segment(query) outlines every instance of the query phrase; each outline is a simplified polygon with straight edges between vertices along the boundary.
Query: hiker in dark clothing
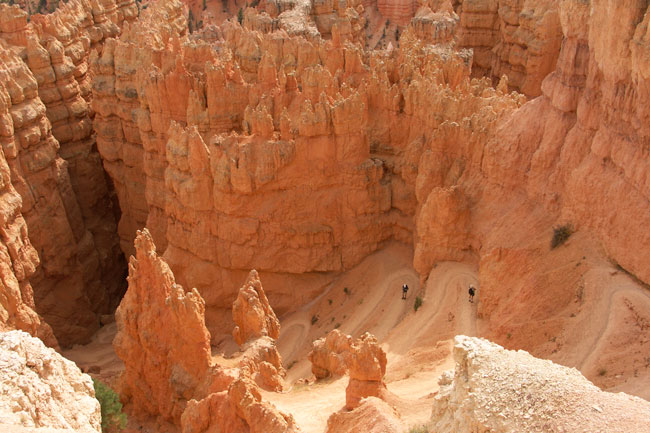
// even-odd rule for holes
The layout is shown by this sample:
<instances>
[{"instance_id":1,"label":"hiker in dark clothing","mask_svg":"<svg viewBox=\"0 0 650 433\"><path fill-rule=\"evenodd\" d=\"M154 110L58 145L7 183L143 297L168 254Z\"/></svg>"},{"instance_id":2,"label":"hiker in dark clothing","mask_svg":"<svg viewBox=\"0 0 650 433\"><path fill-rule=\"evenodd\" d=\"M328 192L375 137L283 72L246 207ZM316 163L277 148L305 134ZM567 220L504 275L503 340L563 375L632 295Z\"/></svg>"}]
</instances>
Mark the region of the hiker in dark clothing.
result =
<instances>
[{"instance_id":1,"label":"hiker in dark clothing","mask_svg":"<svg viewBox=\"0 0 650 433\"><path fill-rule=\"evenodd\" d=\"M470 284L469 289L469 302L472 303L473 303L473 299L476 291L472 284L471 286Z\"/></svg>"},{"instance_id":2,"label":"hiker in dark clothing","mask_svg":"<svg viewBox=\"0 0 650 433\"><path fill-rule=\"evenodd\" d=\"M403 284L402 289L402 299L406 299L407 294L408 290L409 289L407 284Z\"/></svg>"}]
</instances>

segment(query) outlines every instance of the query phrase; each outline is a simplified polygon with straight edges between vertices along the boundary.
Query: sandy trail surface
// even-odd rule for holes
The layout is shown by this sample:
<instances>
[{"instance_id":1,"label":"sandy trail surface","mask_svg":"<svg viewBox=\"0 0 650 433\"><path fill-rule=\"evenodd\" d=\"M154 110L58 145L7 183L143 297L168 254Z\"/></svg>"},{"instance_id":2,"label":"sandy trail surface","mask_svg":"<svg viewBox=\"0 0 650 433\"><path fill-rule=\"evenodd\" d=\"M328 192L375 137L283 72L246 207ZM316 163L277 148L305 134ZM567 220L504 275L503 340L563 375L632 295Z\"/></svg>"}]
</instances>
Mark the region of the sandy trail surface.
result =
<instances>
[{"instance_id":1,"label":"sandy trail surface","mask_svg":"<svg viewBox=\"0 0 650 433\"><path fill-rule=\"evenodd\" d=\"M424 288L419 287L419 278L412 268L409 250L394 245L372 255L337 281L316 301L281 321L282 329L278 344L281 355L290 368L287 380L291 383L300 378L307 378L311 375L310 364L306 359L312 341L323 336L336 327L343 332L357 337L365 332L374 334L387 352L388 362L386 380L388 389L398 397L393 403L407 427L421 424L429 420L434 392L438 389L437 381L442 371L454 368L450 357L453 335L460 333L476 335L476 297L473 304L468 301L467 289L470 283L477 286L476 272L471 266L458 263L441 263L432 272ZM264 396L281 410L293 414L303 433L325 432L328 416L344 407L347 381L345 377L337 380L295 385L287 392L280 394L265 392ZM401 286L408 283L409 289L407 300L401 300ZM418 296L424 301L418 311L414 311L414 303Z\"/></svg>"},{"instance_id":2,"label":"sandy trail surface","mask_svg":"<svg viewBox=\"0 0 650 433\"><path fill-rule=\"evenodd\" d=\"M424 287L420 287L418 276L412 268L412 252L405 246L392 244L368 257L348 272L335 276L321 295L292 313L281 317L281 333L277 343L287 372L285 392L279 393L263 392L263 397L285 412L292 414L304 433L320 433L326 430L327 420L332 413L343 410L348 377L311 383L311 366L307 358L312 342L336 328L357 338L366 331L375 335L387 354L388 362L385 380L389 391L396 397L391 403L400 414L405 429L425 423L430 417L433 398L438 389L437 381L441 373L454 367L451 353L453 336L461 334L476 336L484 325L477 317L477 306L481 298L476 269L471 265L453 262L438 263L432 270ZM648 398L648 375L636 378L636 370L642 371L650 361L650 353L628 353L625 346L635 346L629 341L650 340L650 325L644 317L650 317L650 290L641 287L627 275L605 264L592 263L584 278L584 293L580 292L579 310L575 320L576 327L564 332L579 332L584 337L559 362L568 365L578 365L583 372L591 375L599 386L633 393ZM76 362L86 371L92 366L100 368L99 377L110 384L124 367L110 345L117 329L114 323L101 329L90 344L65 351L63 355ZM216 361L223 365L236 365L237 347L234 341L227 341L218 348L214 347ZM471 283L478 289L473 304L468 301L468 287ZM409 284L408 299L401 300L403 283ZM419 296L422 300L422 306L415 312L414 303ZM600 384L596 372L606 369ZM622 384L613 381L618 377L629 378Z\"/></svg>"}]
</instances>

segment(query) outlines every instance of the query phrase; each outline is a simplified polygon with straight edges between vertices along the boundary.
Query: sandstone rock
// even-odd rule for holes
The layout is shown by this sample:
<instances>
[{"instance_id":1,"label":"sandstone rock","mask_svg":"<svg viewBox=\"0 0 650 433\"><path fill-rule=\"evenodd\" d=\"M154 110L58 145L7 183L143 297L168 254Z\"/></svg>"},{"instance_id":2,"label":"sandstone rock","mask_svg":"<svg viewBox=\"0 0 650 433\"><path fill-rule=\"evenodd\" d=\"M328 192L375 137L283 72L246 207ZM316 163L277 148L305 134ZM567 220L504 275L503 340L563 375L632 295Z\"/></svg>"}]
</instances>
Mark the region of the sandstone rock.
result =
<instances>
[{"instance_id":1,"label":"sandstone rock","mask_svg":"<svg viewBox=\"0 0 650 433\"><path fill-rule=\"evenodd\" d=\"M388 394L383 380L386 370L386 365L387 361L385 353L378 344L376 338L369 333L365 333L357 340L353 344L348 366L350 379L346 391L346 408L349 410L357 408L363 398L372 396L381 398Z\"/></svg>"},{"instance_id":2,"label":"sandstone rock","mask_svg":"<svg viewBox=\"0 0 650 433\"><path fill-rule=\"evenodd\" d=\"M590 383L576 370L554 364L550 361L537 359L523 351L508 351L497 345L482 339L458 336L454 348L455 372L444 374L440 381L441 387L434 404L432 414L433 430L441 432L469 432L485 430L497 432L522 431L602 431L621 432L636 431L643 432L650 431L650 402L621 393L613 394L602 391Z\"/></svg>"},{"instance_id":3,"label":"sandstone rock","mask_svg":"<svg viewBox=\"0 0 650 433\"><path fill-rule=\"evenodd\" d=\"M138 233L136 240L136 257L131 257L129 265L129 288L116 312L118 332L113 343L116 352L126 365L122 378L121 396L134 405L134 409L175 421L179 420L187 401L195 397L200 384L209 377L211 360L209 341L210 337L204 323L204 301L195 289L188 292L175 283L174 277L165 261L158 256L150 234L146 229ZM166 332L158 332L162 323Z\"/></svg>"},{"instance_id":4,"label":"sandstone rock","mask_svg":"<svg viewBox=\"0 0 650 433\"><path fill-rule=\"evenodd\" d=\"M250 339L263 336L267 336L275 340L279 337L280 324L273 310L270 305L266 296L257 272L258 271L252 270L243 286L240 288L238 296L233 305L232 312L234 321L236 325L233 331L233 335L237 344L242 345Z\"/></svg>"},{"instance_id":5,"label":"sandstone rock","mask_svg":"<svg viewBox=\"0 0 650 433\"><path fill-rule=\"evenodd\" d=\"M100 5L84 0L71 0L49 15L36 15L27 23L27 14L14 7L0 5L3 22L0 35L22 57L8 63L10 73L25 95L19 96L14 88L13 104L26 103L20 110L24 114L14 116L16 143L22 145L6 155L12 171L12 181L23 200L22 212L30 230L31 239L40 257L40 263L31 276L37 310L53 327L63 345L86 341L97 328L99 314L106 313L115 307L124 287L118 276L124 270L124 261L117 245L112 201L98 153L95 149L88 100L90 96L90 78L88 72L88 57L91 49L100 49L104 38L118 35L121 22L135 18L137 9L132 1Z\"/></svg>"},{"instance_id":6,"label":"sandstone rock","mask_svg":"<svg viewBox=\"0 0 650 433\"><path fill-rule=\"evenodd\" d=\"M252 378L258 385L264 389L276 392L282 391L283 387L283 378L286 372L282 364L282 360L277 348L276 341L269 337L264 336L251 341L244 346L244 350L240 360L237 365L240 370L240 374Z\"/></svg>"},{"instance_id":7,"label":"sandstone rock","mask_svg":"<svg viewBox=\"0 0 650 433\"><path fill-rule=\"evenodd\" d=\"M83 433L100 432L101 415L99 402L95 398L93 385L90 377L82 373L74 363L62 357L52 349L45 347L41 341L22 331L0 332L0 367L2 371L0 378L0 418L5 431L19 431L23 428L39 428L66 429Z\"/></svg>"},{"instance_id":8,"label":"sandstone rock","mask_svg":"<svg viewBox=\"0 0 650 433\"><path fill-rule=\"evenodd\" d=\"M336 412L329 417L327 423L327 433L351 433L361 431L372 433L398 433L404 431L403 423L395 409L383 401L375 397L368 397L361 400L360 406L350 412L342 411Z\"/></svg>"},{"instance_id":9,"label":"sandstone rock","mask_svg":"<svg viewBox=\"0 0 650 433\"><path fill-rule=\"evenodd\" d=\"M247 379L237 379L230 386L227 391L211 394L201 401L191 400L181 419L182 433L199 433L217 431L263 433L267 432L278 433L287 433L300 431L291 416L284 414L268 403L264 402L254 383Z\"/></svg>"},{"instance_id":10,"label":"sandstone rock","mask_svg":"<svg viewBox=\"0 0 650 433\"><path fill-rule=\"evenodd\" d=\"M481 1L462 1L456 10L460 18L460 28L458 34L459 46L474 49L473 71L475 76L491 76L494 81L504 74L508 76L511 87L531 97L540 95L542 81L554 68L560 50L561 36L558 8L558 3L553 1L541 1L485 0Z\"/></svg>"},{"instance_id":11,"label":"sandstone rock","mask_svg":"<svg viewBox=\"0 0 650 433\"><path fill-rule=\"evenodd\" d=\"M311 370L317 379L326 378L332 376L341 376L347 374L348 365L353 343L352 337L344 334L335 328L325 337L317 340L312 343L312 350L308 353L308 358L312 365Z\"/></svg>"}]
</instances>

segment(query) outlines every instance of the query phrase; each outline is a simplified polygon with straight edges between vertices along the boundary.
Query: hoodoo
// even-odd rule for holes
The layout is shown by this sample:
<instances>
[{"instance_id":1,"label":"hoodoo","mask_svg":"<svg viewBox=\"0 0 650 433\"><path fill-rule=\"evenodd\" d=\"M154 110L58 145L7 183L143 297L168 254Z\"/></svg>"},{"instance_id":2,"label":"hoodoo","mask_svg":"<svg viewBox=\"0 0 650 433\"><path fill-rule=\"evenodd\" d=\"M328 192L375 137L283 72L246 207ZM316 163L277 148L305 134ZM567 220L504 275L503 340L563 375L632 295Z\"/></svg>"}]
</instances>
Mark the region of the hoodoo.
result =
<instances>
[{"instance_id":1,"label":"hoodoo","mask_svg":"<svg viewBox=\"0 0 650 433\"><path fill-rule=\"evenodd\" d=\"M97 429L95 397L100 400L104 421L128 418L126 431L196 433L406 431L647 431L650 393L650 248L649 5L638 0L256 0L251 2L203 0L0 0L0 332L3 385L14 396L0 429ZM53 352L69 358L108 387L94 397L87 380ZM33 388L39 383L53 391L47 406ZM30 376L26 389L16 378Z\"/></svg>"}]
</instances>

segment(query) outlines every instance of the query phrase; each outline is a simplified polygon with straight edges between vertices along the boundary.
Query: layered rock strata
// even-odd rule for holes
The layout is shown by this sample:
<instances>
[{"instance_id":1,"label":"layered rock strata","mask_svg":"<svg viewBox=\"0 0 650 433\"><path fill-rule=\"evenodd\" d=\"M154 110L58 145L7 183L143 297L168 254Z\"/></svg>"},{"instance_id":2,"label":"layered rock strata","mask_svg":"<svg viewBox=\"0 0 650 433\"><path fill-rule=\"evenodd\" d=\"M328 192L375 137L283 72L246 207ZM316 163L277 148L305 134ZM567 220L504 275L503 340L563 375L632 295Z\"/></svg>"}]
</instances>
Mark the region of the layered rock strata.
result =
<instances>
[{"instance_id":1,"label":"layered rock strata","mask_svg":"<svg viewBox=\"0 0 650 433\"><path fill-rule=\"evenodd\" d=\"M399 51L366 53L359 45L289 36L281 30L266 35L228 22L220 28L223 38L210 45L201 42L200 31L187 40L180 4L169 0L143 12L138 30L127 25L119 40L109 41L94 63L95 80L93 105L100 153L116 187L123 212L119 232L127 254L136 229L146 224L181 284L198 288L207 303L208 325L217 333L217 323L228 324L226 316L244 273L253 268L272 276L270 298L280 313L315 296L314 292L289 290L295 274L346 270L391 239L411 243L418 206L414 192L418 159L438 127L446 122L462 122L467 113L473 113L490 123L519 105L521 98L495 92L485 80L469 82L470 54L418 42L409 31L403 34Z\"/></svg>"},{"instance_id":2,"label":"layered rock strata","mask_svg":"<svg viewBox=\"0 0 650 433\"><path fill-rule=\"evenodd\" d=\"M22 213L22 198L12 183L12 172L7 159L15 159L20 145L16 140L16 130L21 131L25 123L32 123L38 116L42 119L44 108L41 103L33 102L37 84L33 76L18 57L4 43L0 41L0 134L2 149L0 153L0 170L2 182L0 200L2 212L2 237L0 245L0 261L2 269L3 283L0 289L0 330L21 329L41 339L51 346L56 346L57 342L50 327L35 310L34 292L30 280L40 262L37 251L33 246L28 235L27 224ZM40 125L36 121L34 131L35 135L40 133ZM30 98L25 102L25 92Z\"/></svg>"},{"instance_id":3,"label":"layered rock strata","mask_svg":"<svg viewBox=\"0 0 650 433\"><path fill-rule=\"evenodd\" d=\"M577 370L559 366L547 360L536 359L524 351L508 351L497 345L482 339L460 336L456 338L453 354L456 365L455 372L446 372L440 380L441 388L435 400L431 420L434 431L459 433L481 431L501 432L520 431L571 431L650 432L650 405L648 401L621 393L605 393L585 379Z\"/></svg>"},{"instance_id":4,"label":"layered rock strata","mask_svg":"<svg viewBox=\"0 0 650 433\"><path fill-rule=\"evenodd\" d=\"M100 433L101 414L99 402L95 398L93 386L90 376L82 373L74 363L64 358L52 349L44 346L43 342L22 331L0 332L0 368L3 372L0 376L0 418L3 431L17 431L22 427L36 431L47 428L84 433Z\"/></svg>"},{"instance_id":5,"label":"layered rock strata","mask_svg":"<svg viewBox=\"0 0 650 433\"><path fill-rule=\"evenodd\" d=\"M531 97L540 96L542 80L554 69L559 52L562 37L559 19L558 2L550 1L483 0L485 1L460 1L456 6L456 11L460 17L460 28L458 34L458 43L460 47L472 48L474 52L473 76L490 76L497 79L504 75L508 76L511 87Z\"/></svg>"},{"instance_id":6,"label":"layered rock strata","mask_svg":"<svg viewBox=\"0 0 650 433\"><path fill-rule=\"evenodd\" d=\"M98 325L97 315L110 312L124 289L120 278L124 265L115 234L115 219L110 192L95 144L88 101L90 97L90 77L88 73L88 59L91 49L100 49L104 39L119 34L119 25L126 19L134 19L138 11L133 2L123 2L117 5L113 2L98 3L81 0L74 0L61 6L55 13L46 16L35 15L28 24L27 14L16 7L0 5L0 36L19 57L8 65L16 83L25 87L22 98L14 91L14 105L23 104L23 115L14 119L14 133L18 147L5 151L12 174L12 182L22 198L22 209L33 245L38 252L41 263L30 278L34 291L36 308L52 326L62 344L85 341ZM34 85L25 81L28 74Z\"/></svg>"}]
</instances>

